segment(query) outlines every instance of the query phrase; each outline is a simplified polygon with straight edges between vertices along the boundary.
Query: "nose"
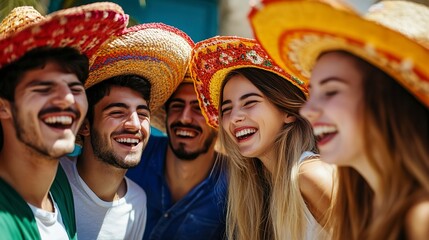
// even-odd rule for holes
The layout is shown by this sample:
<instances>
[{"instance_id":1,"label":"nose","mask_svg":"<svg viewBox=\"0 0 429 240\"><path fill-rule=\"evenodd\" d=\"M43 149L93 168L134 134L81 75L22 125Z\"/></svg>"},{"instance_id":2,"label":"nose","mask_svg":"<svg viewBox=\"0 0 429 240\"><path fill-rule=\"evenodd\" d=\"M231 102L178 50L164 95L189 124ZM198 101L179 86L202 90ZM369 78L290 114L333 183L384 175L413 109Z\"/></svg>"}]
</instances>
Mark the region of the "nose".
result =
<instances>
[{"instance_id":1,"label":"nose","mask_svg":"<svg viewBox=\"0 0 429 240\"><path fill-rule=\"evenodd\" d=\"M139 130L141 127L141 122L137 113L138 112L133 112L128 118L125 122L124 127L125 125L125 129L132 130Z\"/></svg>"},{"instance_id":2,"label":"nose","mask_svg":"<svg viewBox=\"0 0 429 240\"><path fill-rule=\"evenodd\" d=\"M181 113L179 121L184 124L190 124L192 121L192 110L190 106L185 106L182 113Z\"/></svg>"},{"instance_id":3,"label":"nose","mask_svg":"<svg viewBox=\"0 0 429 240\"><path fill-rule=\"evenodd\" d=\"M315 102L311 100L311 97L304 105L300 110L300 115L307 119L310 123L314 123L320 116L321 112L319 108Z\"/></svg>"},{"instance_id":4,"label":"nose","mask_svg":"<svg viewBox=\"0 0 429 240\"><path fill-rule=\"evenodd\" d=\"M53 98L52 103L56 106L60 107L61 109L65 109L69 107L76 102L73 94L71 90L68 85L60 85L56 90L54 100Z\"/></svg>"},{"instance_id":5,"label":"nose","mask_svg":"<svg viewBox=\"0 0 429 240\"><path fill-rule=\"evenodd\" d=\"M239 109L237 110L232 110L231 115L231 120L233 123L237 123L241 122L245 120L245 113Z\"/></svg>"}]
</instances>

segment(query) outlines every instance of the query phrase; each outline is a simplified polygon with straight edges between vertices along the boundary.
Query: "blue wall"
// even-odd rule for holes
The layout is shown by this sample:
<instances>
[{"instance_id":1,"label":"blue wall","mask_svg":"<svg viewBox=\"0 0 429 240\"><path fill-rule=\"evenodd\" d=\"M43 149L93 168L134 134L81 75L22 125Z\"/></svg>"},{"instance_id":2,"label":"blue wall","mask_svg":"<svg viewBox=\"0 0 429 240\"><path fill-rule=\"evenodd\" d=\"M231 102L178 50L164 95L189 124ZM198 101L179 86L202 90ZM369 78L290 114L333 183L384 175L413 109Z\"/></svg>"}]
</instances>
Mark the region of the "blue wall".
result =
<instances>
[{"instance_id":1,"label":"blue wall","mask_svg":"<svg viewBox=\"0 0 429 240\"><path fill-rule=\"evenodd\" d=\"M110 0L120 5L126 13L139 23L160 22L173 26L185 32L196 42L218 35L218 25L219 0L146 0L145 5L141 6L139 0ZM63 1L51 1L49 8L51 12L63 7ZM79 5L98 1L90 0L74 1Z\"/></svg>"}]
</instances>

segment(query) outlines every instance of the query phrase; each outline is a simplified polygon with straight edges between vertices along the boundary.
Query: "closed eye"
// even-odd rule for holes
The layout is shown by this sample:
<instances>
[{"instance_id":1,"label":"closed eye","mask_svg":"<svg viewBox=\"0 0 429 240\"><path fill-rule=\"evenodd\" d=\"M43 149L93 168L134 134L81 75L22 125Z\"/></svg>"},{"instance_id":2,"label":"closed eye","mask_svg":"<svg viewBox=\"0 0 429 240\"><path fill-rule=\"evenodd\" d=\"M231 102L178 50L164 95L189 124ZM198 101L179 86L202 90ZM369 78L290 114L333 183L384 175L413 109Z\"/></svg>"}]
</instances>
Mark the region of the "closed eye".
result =
<instances>
[{"instance_id":1,"label":"closed eye","mask_svg":"<svg viewBox=\"0 0 429 240\"><path fill-rule=\"evenodd\" d=\"M121 117L125 114L121 111L113 111L109 113L110 116L115 117Z\"/></svg>"},{"instance_id":2,"label":"closed eye","mask_svg":"<svg viewBox=\"0 0 429 240\"><path fill-rule=\"evenodd\" d=\"M175 103L171 104L170 105L168 108L169 110L174 111L180 111L184 108L184 104L180 104Z\"/></svg>"},{"instance_id":3,"label":"closed eye","mask_svg":"<svg viewBox=\"0 0 429 240\"><path fill-rule=\"evenodd\" d=\"M49 93L51 89L51 87L43 87L39 88L35 88L34 87L33 92L42 93Z\"/></svg>"},{"instance_id":4,"label":"closed eye","mask_svg":"<svg viewBox=\"0 0 429 240\"><path fill-rule=\"evenodd\" d=\"M73 94L77 94L82 93L85 91L83 87L84 86L75 86L77 87L72 87L71 90Z\"/></svg>"},{"instance_id":5,"label":"closed eye","mask_svg":"<svg viewBox=\"0 0 429 240\"><path fill-rule=\"evenodd\" d=\"M250 101L246 101L244 104L244 106L249 107L253 106L260 101L254 100L248 100Z\"/></svg>"},{"instance_id":6,"label":"closed eye","mask_svg":"<svg viewBox=\"0 0 429 240\"><path fill-rule=\"evenodd\" d=\"M149 118L150 116L151 115L147 112L138 112L138 116L144 118Z\"/></svg>"},{"instance_id":7,"label":"closed eye","mask_svg":"<svg viewBox=\"0 0 429 240\"><path fill-rule=\"evenodd\" d=\"M193 105L192 108L193 111L197 113L201 113L201 109L198 104L197 105Z\"/></svg>"},{"instance_id":8,"label":"closed eye","mask_svg":"<svg viewBox=\"0 0 429 240\"><path fill-rule=\"evenodd\" d=\"M221 111L220 115L222 116L226 114L229 114L231 112L232 108L233 107L225 107L221 109Z\"/></svg>"},{"instance_id":9,"label":"closed eye","mask_svg":"<svg viewBox=\"0 0 429 240\"><path fill-rule=\"evenodd\" d=\"M325 96L326 96L330 97L335 95L339 92L336 90L335 90L333 91L329 91L325 92Z\"/></svg>"}]
</instances>

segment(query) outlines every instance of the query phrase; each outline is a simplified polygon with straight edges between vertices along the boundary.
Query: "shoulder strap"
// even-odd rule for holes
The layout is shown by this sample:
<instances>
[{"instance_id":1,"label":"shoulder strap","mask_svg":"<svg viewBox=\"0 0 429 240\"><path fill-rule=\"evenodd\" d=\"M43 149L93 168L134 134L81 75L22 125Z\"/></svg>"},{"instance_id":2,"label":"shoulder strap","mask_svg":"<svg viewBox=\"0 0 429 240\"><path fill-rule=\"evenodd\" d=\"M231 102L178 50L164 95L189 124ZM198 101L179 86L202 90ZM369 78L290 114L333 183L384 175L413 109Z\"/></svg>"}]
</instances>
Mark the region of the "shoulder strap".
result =
<instances>
[{"instance_id":1,"label":"shoulder strap","mask_svg":"<svg viewBox=\"0 0 429 240\"><path fill-rule=\"evenodd\" d=\"M63 222L69 237L69 239L77 239L75 214L74 207L73 194L66 175L60 163L59 165L56 176L50 190L59 209L61 213L62 219Z\"/></svg>"}]
</instances>

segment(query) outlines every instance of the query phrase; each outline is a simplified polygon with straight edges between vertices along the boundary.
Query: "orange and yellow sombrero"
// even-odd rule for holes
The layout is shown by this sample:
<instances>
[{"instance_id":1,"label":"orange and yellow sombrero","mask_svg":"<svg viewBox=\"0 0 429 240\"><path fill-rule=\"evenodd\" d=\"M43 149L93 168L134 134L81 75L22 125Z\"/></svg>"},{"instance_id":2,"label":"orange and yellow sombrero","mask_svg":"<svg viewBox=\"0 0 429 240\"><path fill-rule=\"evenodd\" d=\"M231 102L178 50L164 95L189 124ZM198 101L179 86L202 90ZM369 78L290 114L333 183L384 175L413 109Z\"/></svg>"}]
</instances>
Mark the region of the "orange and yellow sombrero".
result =
<instances>
[{"instance_id":1,"label":"orange and yellow sombrero","mask_svg":"<svg viewBox=\"0 0 429 240\"><path fill-rule=\"evenodd\" d=\"M46 46L55 47L72 47L85 54L90 58L100 45L104 43L110 36L121 33L128 23L128 17L119 5L107 2L100 2L57 11L45 16L43 16L32 7L28 6L18 7L12 10L3 20L0 24L0 68L20 58L26 53L34 48Z\"/></svg>"},{"instance_id":2,"label":"orange and yellow sombrero","mask_svg":"<svg viewBox=\"0 0 429 240\"><path fill-rule=\"evenodd\" d=\"M117 36L111 37L95 54L90 68L89 77L85 84L85 88L89 88L94 85L100 82L115 76L133 74L146 78L151 84L150 102L149 107L152 113L159 109L175 90L184 77L188 66L191 54L192 48L194 44L190 37L182 31L178 29L168 25L160 23L148 23L134 26L124 30L125 31Z\"/></svg>"},{"instance_id":3,"label":"orange and yellow sombrero","mask_svg":"<svg viewBox=\"0 0 429 240\"><path fill-rule=\"evenodd\" d=\"M226 75L231 71L235 69L250 67L257 68L272 72L286 79L296 86L307 95L308 91L305 82L297 78L292 76L276 65L273 61L256 41L252 39L230 36L219 36L210 38L197 43L192 52L190 67L190 72L193 79L201 109L209 125L217 130L218 124L218 108L222 83Z\"/></svg>"},{"instance_id":4,"label":"orange and yellow sombrero","mask_svg":"<svg viewBox=\"0 0 429 240\"><path fill-rule=\"evenodd\" d=\"M429 103L429 9L423 5L411 2L399 1L386 1L373 5L365 16L361 16L350 8L337 2L317 0L264 0L261 5L251 11L249 18L256 38L279 66L301 79L309 79L312 68L320 54L327 51L342 50L347 51L360 57L381 69L390 75L428 107Z\"/></svg>"}]
</instances>

